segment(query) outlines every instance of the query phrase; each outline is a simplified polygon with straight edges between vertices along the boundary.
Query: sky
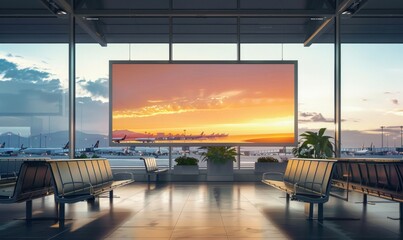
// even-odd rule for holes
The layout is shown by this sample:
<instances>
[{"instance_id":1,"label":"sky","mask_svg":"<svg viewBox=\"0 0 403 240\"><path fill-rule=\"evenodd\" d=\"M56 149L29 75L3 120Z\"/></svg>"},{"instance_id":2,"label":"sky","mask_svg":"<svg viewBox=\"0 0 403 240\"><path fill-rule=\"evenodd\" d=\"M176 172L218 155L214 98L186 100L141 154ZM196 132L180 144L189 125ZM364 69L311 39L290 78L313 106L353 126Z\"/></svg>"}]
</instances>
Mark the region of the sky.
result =
<instances>
[{"instance_id":1,"label":"sky","mask_svg":"<svg viewBox=\"0 0 403 240\"><path fill-rule=\"evenodd\" d=\"M381 126L390 146L400 146L400 130L399 126L403 125L403 96L402 92L403 86L403 45L395 44L350 44L342 46L342 147L381 146ZM31 134L40 131L49 132L67 130L67 118L68 52L67 45L57 44L36 45L32 44L0 44L0 110L0 135L8 129L13 131L20 126L27 135L26 127L31 127ZM298 125L300 133L306 129L317 130L322 127L327 127L330 135L334 129L333 118L333 80L334 74L333 59L334 47L329 44L314 44L306 49L300 44L244 44L242 48L241 56L243 60L298 60ZM77 129L85 132L107 134L109 126L108 107L109 95L109 60L168 60L168 48L166 44L150 44L146 45L128 44L111 44L104 48L94 44L79 44L77 48ZM173 45L174 59L181 60L195 59L224 60L234 60L234 44L215 44L203 45L202 50L196 45L177 44ZM26 106L31 112L50 111L55 101L63 107L61 113L44 117L37 114L30 114L30 116L17 116L18 109L12 104L19 104L21 110L25 108L12 93L24 93L24 89L31 92L32 101L25 97L19 100L34 103L32 107ZM40 107L35 103L41 101Z\"/></svg>"}]
</instances>

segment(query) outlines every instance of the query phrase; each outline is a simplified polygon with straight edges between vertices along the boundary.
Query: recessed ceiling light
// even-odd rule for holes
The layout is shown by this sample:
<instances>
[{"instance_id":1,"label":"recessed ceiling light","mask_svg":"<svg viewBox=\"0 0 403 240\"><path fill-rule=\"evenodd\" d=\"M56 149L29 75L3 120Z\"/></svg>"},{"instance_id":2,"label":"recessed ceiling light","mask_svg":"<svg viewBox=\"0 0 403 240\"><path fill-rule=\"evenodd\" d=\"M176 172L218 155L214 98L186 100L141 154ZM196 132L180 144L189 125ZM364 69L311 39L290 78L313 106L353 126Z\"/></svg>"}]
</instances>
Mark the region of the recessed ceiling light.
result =
<instances>
[{"instance_id":1,"label":"recessed ceiling light","mask_svg":"<svg viewBox=\"0 0 403 240\"><path fill-rule=\"evenodd\" d=\"M86 20L91 21L96 21L100 19L97 17L85 17Z\"/></svg>"},{"instance_id":2,"label":"recessed ceiling light","mask_svg":"<svg viewBox=\"0 0 403 240\"><path fill-rule=\"evenodd\" d=\"M66 11L62 10L57 10L56 14L59 15L65 15L68 13Z\"/></svg>"}]
</instances>

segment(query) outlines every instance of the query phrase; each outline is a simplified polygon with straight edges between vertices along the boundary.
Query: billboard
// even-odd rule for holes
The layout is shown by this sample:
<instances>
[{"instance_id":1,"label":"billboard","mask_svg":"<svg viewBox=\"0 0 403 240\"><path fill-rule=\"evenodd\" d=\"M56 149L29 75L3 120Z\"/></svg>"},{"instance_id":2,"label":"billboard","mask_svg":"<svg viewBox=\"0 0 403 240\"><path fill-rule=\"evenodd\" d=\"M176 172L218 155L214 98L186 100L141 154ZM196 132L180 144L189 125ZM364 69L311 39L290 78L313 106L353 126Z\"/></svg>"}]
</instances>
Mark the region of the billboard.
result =
<instances>
[{"instance_id":1,"label":"billboard","mask_svg":"<svg viewBox=\"0 0 403 240\"><path fill-rule=\"evenodd\" d=\"M110 142L124 144L181 146L186 145L225 145L282 146L295 145L297 128L297 61L233 62L148 62L110 61Z\"/></svg>"}]
</instances>

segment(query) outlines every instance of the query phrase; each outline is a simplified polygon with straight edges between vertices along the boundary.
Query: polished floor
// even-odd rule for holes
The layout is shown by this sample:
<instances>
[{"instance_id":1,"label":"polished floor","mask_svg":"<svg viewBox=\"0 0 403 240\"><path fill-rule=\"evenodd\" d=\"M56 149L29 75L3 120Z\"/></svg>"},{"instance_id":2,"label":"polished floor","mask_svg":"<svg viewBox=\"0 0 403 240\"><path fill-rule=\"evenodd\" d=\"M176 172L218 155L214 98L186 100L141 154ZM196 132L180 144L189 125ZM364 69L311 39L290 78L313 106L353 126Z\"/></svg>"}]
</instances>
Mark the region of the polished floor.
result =
<instances>
[{"instance_id":1,"label":"polished floor","mask_svg":"<svg viewBox=\"0 0 403 240\"><path fill-rule=\"evenodd\" d=\"M65 229L60 229L54 219L54 202L52 197L35 200L33 206L35 220L30 223L23 220L25 213L25 204L0 204L0 239L150 239L251 239L403 239L402 228L399 220L390 220L388 216L397 217L399 204L375 198L369 198L370 203L366 205L360 204L361 196L357 194L350 194L348 202L332 197L324 208L326 221L306 220L304 203L290 201L288 205L283 193L261 183L172 183L160 184L134 183L116 190L112 204L107 197L98 199L94 204L83 202L67 205L66 210L67 219Z\"/></svg>"}]
</instances>

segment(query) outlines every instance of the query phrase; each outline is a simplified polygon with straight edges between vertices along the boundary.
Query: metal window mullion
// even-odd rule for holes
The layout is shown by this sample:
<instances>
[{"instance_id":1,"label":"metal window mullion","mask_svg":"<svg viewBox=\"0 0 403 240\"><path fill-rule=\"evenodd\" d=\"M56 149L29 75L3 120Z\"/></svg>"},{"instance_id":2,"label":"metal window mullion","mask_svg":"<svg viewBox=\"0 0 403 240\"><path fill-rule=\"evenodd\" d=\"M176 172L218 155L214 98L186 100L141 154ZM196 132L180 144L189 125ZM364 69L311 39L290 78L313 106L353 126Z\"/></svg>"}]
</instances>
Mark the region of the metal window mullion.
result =
<instances>
[{"instance_id":1,"label":"metal window mullion","mask_svg":"<svg viewBox=\"0 0 403 240\"><path fill-rule=\"evenodd\" d=\"M76 63L75 48L75 30L74 1L71 1L71 5L72 11L70 14L69 24L69 139L70 143L69 150L69 158L73 160L75 153L75 132L76 128L75 124L76 118L75 120L76 115L75 112L76 108L75 103L75 97L76 87L75 80L76 82L75 75L75 67Z\"/></svg>"}]
</instances>

